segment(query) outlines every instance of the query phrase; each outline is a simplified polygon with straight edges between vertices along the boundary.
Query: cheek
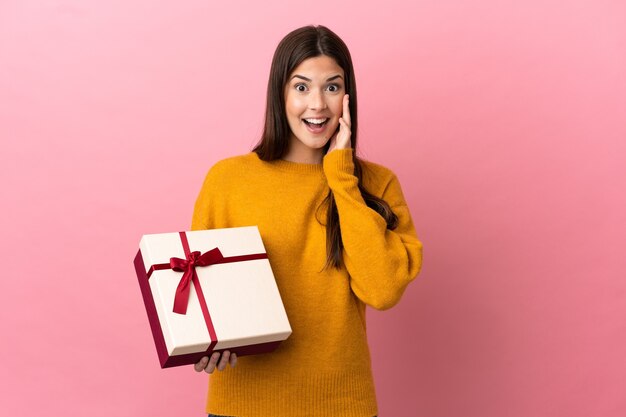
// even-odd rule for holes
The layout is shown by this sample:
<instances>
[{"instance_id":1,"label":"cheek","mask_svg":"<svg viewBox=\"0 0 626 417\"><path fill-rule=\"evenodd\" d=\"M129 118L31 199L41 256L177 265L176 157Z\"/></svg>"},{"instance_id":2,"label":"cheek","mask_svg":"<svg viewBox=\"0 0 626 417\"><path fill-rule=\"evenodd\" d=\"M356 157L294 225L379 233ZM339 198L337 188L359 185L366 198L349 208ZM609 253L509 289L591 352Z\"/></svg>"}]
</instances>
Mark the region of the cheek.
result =
<instances>
[{"instance_id":1,"label":"cheek","mask_svg":"<svg viewBox=\"0 0 626 417\"><path fill-rule=\"evenodd\" d=\"M333 100L332 104L329 105L331 108L332 113L337 117L337 119L342 116L343 110L343 99L341 96L340 98Z\"/></svg>"},{"instance_id":2,"label":"cheek","mask_svg":"<svg viewBox=\"0 0 626 417\"><path fill-rule=\"evenodd\" d=\"M305 108L301 99L296 98L288 96L286 100L286 111L290 117L295 117L299 118L299 117L303 112Z\"/></svg>"}]
</instances>

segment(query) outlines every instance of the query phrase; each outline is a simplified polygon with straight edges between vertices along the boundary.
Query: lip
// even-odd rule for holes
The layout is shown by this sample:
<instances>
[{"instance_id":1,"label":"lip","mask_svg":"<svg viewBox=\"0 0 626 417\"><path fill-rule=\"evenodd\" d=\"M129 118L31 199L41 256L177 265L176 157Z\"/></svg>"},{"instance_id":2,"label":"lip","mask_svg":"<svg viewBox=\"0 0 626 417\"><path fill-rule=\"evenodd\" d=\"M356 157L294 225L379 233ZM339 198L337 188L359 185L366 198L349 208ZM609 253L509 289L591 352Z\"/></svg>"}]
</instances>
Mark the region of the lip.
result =
<instances>
[{"instance_id":1,"label":"lip","mask_svg":"<svg viewBox=\"0 0 626 417\"><path fill-rule=\"evenodd\" d=\"M323 124L321 128L314 128L307 123L306 123L303 118L302 122L306 129L311 133L316 134L320 134L326 131L330 119L328 118L327 117L327 121Z\"/></svg>"}]
</instances>

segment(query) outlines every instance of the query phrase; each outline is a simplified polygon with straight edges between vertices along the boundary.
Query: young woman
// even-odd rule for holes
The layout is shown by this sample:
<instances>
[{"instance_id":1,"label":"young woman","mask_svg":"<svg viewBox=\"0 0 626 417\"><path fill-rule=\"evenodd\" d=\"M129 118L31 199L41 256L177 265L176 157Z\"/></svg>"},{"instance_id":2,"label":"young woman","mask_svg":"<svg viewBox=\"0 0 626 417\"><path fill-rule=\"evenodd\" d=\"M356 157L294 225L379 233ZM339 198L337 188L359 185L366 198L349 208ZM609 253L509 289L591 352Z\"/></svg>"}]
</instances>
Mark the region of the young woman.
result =
<instances>
[{"instance_id":1,"label":"young woman","mask_svg":"<svg viewBox=\"0 0 626 417\"><path fill-rule=\"evenodd\" d=\"M192 225L193 230L258 225L293 332L275 352L238 358L227 351L203 358L194 369L210 373L207 407L208 416L263 417L337 416L372 417L378 413L366 334L366 305L383 311L398 303L408 283L421 271L422 245L418 238L398 180L391 169L357 158L357 95L353 67L349 51L343 41L325 26L307 26L290 32L279 44L273 58L268 85L265 125L261 140L252 152L220 161L210 169L196 202Z\"/></svg>"}]
</instances>

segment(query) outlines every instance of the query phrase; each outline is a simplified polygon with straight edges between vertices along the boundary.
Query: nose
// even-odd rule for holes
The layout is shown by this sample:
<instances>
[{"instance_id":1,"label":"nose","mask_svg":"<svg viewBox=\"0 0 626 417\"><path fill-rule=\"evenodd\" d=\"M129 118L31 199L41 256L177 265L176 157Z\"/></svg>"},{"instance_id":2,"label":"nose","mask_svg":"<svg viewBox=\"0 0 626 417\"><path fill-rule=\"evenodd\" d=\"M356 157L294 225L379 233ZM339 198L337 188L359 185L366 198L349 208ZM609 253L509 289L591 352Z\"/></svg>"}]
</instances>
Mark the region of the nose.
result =
<instances>
[{"instance_id":1,"label":"nose","mask_svg":"<svg viewBox=\"0 0 626 417\"><path fill-rule=\"evenodd\" d=\"M313 89L309 95L309 100L308 105L310 110L321 110L326 108L327 104L323 93L316 89Z\"/></svg>"}]
</instances>

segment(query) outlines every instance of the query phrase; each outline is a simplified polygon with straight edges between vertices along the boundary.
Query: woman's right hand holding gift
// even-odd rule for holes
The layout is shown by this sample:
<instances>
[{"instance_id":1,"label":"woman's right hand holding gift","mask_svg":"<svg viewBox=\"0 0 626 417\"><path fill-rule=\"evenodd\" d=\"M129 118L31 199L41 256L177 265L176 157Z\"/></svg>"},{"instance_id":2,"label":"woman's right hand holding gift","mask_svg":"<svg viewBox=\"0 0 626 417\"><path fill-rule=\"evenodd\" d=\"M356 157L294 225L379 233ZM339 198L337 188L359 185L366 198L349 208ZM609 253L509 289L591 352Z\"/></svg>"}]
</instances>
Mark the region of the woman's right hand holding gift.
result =
<instances>
[{"instance_id":1,"label":"woman's right hand holding gift","mask_svg":"<svg viewBox=\"0 0 626 417\"><path fill-rule=\"evenodd\" d=\"M202 357L200 361L195 364L194 367L195 371L198 372L204 371L210 374L213 373L216 368L220 371L223 371L230 362L231 367L235 366L237 362L237 357L235 353L231 354L229 350L225 350L221 355L220 352L214 352L210 358L207 356Z\"/></svg>"}]
</instances>

